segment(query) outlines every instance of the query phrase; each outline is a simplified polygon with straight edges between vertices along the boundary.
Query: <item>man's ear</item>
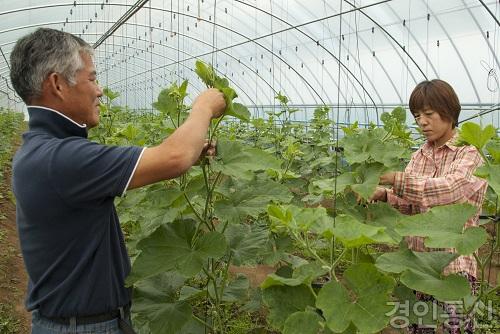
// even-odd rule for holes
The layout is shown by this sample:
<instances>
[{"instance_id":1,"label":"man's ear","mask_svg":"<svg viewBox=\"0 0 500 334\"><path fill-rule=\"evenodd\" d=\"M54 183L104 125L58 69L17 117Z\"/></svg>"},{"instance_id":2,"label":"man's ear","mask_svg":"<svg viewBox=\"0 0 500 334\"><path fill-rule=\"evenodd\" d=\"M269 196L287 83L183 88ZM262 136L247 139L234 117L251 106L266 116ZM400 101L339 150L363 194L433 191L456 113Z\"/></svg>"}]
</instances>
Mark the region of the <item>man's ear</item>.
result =
<instances>
[{"instance_id":1,"label":"man's ear","mask_svg":"<svg viewBox=\"0 0 500 334\"><path fill-rule=\"evenodd\" d=\"M59 98L64 101L66 89L68 85L65 79L59 73L53 72L48 76L44 83L45 89L47 89L50 94Z\"/></svg>"}]
</instances>

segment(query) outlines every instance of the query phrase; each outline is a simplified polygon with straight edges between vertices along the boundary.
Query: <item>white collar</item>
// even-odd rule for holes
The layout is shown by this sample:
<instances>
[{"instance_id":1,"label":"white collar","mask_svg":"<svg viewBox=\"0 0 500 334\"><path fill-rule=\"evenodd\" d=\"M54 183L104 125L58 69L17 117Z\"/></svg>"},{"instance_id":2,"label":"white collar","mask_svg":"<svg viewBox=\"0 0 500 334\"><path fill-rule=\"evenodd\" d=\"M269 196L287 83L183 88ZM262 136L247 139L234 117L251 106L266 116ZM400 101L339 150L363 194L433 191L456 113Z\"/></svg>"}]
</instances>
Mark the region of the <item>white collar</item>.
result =
<instances>
[{"instance_id":1,"label":"white collar","mask_svg":"<svg viewBox=\"0 0 500 334\"><path fill-rule=\"evenodd\" d=\"M75 121L69 117L62 113L58 111L44 106L28 105L27 108L39 108L48 110L53 112L65 118L74 124L81 128L87 128L87 125L85 124L80 124Z\"/></svg>"}]
</instances>

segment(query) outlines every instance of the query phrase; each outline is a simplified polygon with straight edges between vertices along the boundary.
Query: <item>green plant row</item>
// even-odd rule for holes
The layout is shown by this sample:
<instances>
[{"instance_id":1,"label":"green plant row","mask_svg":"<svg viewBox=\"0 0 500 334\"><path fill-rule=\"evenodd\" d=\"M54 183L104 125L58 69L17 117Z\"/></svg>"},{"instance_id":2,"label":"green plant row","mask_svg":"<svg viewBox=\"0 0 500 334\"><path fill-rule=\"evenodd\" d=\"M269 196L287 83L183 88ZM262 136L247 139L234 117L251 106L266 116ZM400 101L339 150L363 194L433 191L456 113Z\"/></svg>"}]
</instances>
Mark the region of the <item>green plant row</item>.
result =
<instances>
[{"instance_id":1,"label":"green plant row","mask_svg":"<svg viewBox=\"0 0 500 334\"><path fill-rule=\"evenodd\" d=\"M224 93L228 107L223 120L213 121L209 138L217 138L217 157L203 161L181 177L129 192L125 198L116 200L134 267L126 283L134 287L133 308L134 323L139 333L238 333L242 330L234 319L246 319L244 332L321 333L377 333L395 322L394 305L408 303L411 311L418 302L412 290L423 291L441 301L461 301L465 312L475 311L498 291L484 280L484 271L499 248L497 235L490 254L478 259L482 274L479 295L472 295L466 279L457 275L443 276L442 270L460 254L472 254L488 241L488 235L482 227L463 229L465 223L477 210L466 204L437 207L423 214L406 217L385 203L367 203L384 171L402 169L415 144L406 125L406 112L402 107L382 115L383 127L358 128L356 124L343 129L342 139L337 143L328 107L321 107L316 110L309 129L291 122L290 115L297 111L288 107L288 99L280 94L276 97L281 106L278 111L269 112L267 119L252 119L244 106L233 101L237 96L227 80L219 77L211 66L198 61L195 66L196 72L207 87L216 87ZM101 107L102 124L90 135L106 144L155 145L184 121L190 109L185 103L189 83L185 81L179 85L175 83L161 92L153 106L158 112L154 114L138 115L113 103L118 94L105 89L106 101ZM494 127L483 128L468 122L461 127L462 143L477 146L486 161L476 174L489 180L491 202L498 201L500 155L499 143ZM270 265L276 269L259 287L252 287L248 276L233 273L235 267ZM406 247L404 237L417 235L425 238L426 246L433 248L456 248L458 255L439 251L424 253L413 252ZM435 324L447 320L428 314L424 317L412 311L407 315L408 321ZM496 204L488 206L498 214ZM231 116L239 122L226 122Z\"/></svg>"},{"instance_id":2,"label":"green plant row","mask_svg":"<svg viewBox=\"0 0 500 334\"><path fill-rule=\"evenodd\" d=\"M7 163L11 160L12 155L13 143L14 137L18 135L24 126L24 114L7 109L1 108L0 111L0 185L3 181L3 172Z\"/></svg>"}]
</instances>

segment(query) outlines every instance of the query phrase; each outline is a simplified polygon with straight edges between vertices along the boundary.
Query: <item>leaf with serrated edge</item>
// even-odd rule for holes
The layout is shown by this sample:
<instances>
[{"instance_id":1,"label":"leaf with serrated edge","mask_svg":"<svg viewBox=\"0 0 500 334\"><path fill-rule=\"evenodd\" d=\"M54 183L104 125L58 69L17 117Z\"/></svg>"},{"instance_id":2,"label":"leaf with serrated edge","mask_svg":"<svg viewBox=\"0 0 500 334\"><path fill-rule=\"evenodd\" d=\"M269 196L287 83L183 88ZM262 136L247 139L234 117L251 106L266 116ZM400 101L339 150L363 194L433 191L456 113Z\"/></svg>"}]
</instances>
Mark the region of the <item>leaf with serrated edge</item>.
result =
<instances>
[{"instance_id":1,"label":"leaf with serrated edge","mask_svg":"<svg viewBox=\"0 0 500 334\"><path fill-rule=\"evenodd\" d=\"M491 124L486 126L484 129L481 129L480 125L470 122L465 122L461 127L459 140L467 143L474 146L479 149L482 149L489 140L495 136L496 132L495 128Z\"/></svg>"},{"instance_id":2,"label":"leaf with serrated edge","mask_svg":"<svg viewBox=\"0 0 500 334\"><path fill-rule=\"evenodd\" d=\"M435 248L456 248L458 253L462 255L470 254L476 250L487 241L487 237L486 233L482 228L476 227L471 227L464 230L464 226L467 220L477 212L477 208L469 204L454 204L451 205L435 207L424 213L416 215L402 217L396 231L398 233L405 236L416 236L425 237L425 246Z\"/></svg>"},{"instance_id":3,"label":"leaf with serrated edge","mask_svg":"<svg viewBox=\"0 0 500 334\"><path fill-rule=\"evenodd\" d=\"M380 177L384 170L384 166L379 163L372 163L370 164L363 164L356 168L355 172L360 180L354 184L350 185L351 189L358 194L364 198L367 199L373 194L379 182Z\"/></svg>"},{"instance_id":4,"label":"leaf with serrated edge","mask_svg":"<svg viewBox=\"0 0 500 334\"><path fill-rule=\"evenodd\" d=\"M213 170L237 178L249 180L253 178L254 171L266 170L267 168L279 169L281 164L273 155L259 149L251 148L246 145L235 141L219 140L217 146L217 158L212 165Z\"/></svg>"},{"instance_id":5,"label":"leaf with serrated edge","mask_svg":"<svg viewBox=\"0 0 500 334\"><path fill-rule=\"evenodd\" d=\"M243 121L247 122L249 121L251 116L250 112L247 107L239 103L233 103L233 107L232 111L226 114L237 118Z\"/></svg>"},{"instance_id":6,"label":"leaf with serrated edge","mask_svg":"<svg viewBox=\"0 0 500 334\"><path fill-rule=\"evenodd\" d=\"M176 302L176 291L183 284L185 279L177 273L165 273L147 279L142 281L137 284L134 292L134 299L133 310L139 317L147 319L147 322L152 334L160 334L166 331L173 333L178 333L183 326L191 319L192 313L191 308L188 303Z\"/></svg>"},{"instance_id":7,"label":"leaf with serrated edge","mask_svg":"<svg viewBox=\"0 0 500 334\"><path fill-rule=\"evenodd\" d=\"M317 297L316 306L322 310L328 327L335 332L341 332L346 330L351 323L362 333L376 333L385 328L389 320L388 314L392 308L389 304L390 298L390 294L396 282L390 277L382 274L371 264L364 263L354 265L347 269L344 276L346 282L345 286L336 281L329 282L321 289Z\"/></svg>"},{"instance_id":8,"label":"leaf with serrated edge","mask_svg":"<svg viewBox=\"0 0 500 334\"><path fill-rule=\"evenodd\" d=\"M293 286L298 286L302 284L306 285L310 285L312 281L321 276L327 273L327 270L323 268L320 264L316 263L308 263L298 267L294 270L291 278L287 277L280 276L276 274L270 274L266 279L261 285L261 288L264 289L268 288L272 286L280 286L284 285Z\"/></svg>"},{"instance_id":9,"label":"leaf with serrated edge","mask_svg":"<svg viewBox=\"0 0 500 334\"><path fill-rule=\"evenodd\" d=\"M381 255L376 261L376 267L383 271L395 273L401 273L401 282L410 288L416 290L435 296L437 299L442 301L459 299L469 292L469 286L466 280L454 275L444 277L442 273L445 267L452 261L457 258L457 254L445 252L415 252L408 249L402 249L397 252L389 253Z\"/></svg>"},{"instance_id":10,"label":"leaf with serrated edge","mask_svg":"<svg viewBox=\"0 0 500 334\"><path fill-rule=\"evenodd\" d=\"M302 312L298 312L294 313L287 318L284 325L283 334L317 334L321 328L321 324L320 323L322 320L321 316L317 313L312 311L306 311Z\"/></svg>"},{"instance_id":11,"label":"leaf with serrated edge","mask_svg":"<svg viewBox=\"0 0 500 334\"><path fill-rule=\"evenodd\" d=\"M263 290L262 295L264 303L268 306L269 310L268 320L271 325L276 328L281 329L289 316L296 312L305 310L307 306L314 306L315 298L310 289L303 285L293 287L289 286L273 286Z\"/></svg>"},{"instance_id":12,"label":"leaf with serrated edge","mask_svg":"<svg viewBox=\"0 0 500 334\"><path fill-rule=\"evenodd\" d=\"M493 190L496 194L500 196L500 165L485 165L480 167L476 170L475 175L476 175L483 178L487 180L488 184Z\"/></svg>"},{"instance_id":13,"label":"leaf with serrated edge","mask_svg":"<svg viewBox=\"0 0 500 334\"><path fill-rule=\"evenodd\" d=\"M336 224L333 230L334 235L344 244L344 246L349 248L354 247L359 247L365 245L379 243L383 243L396 244L397 242L390 237L385 231L386 227L379 227L367 225L360 222L352 216L344 215L339 215L336 219Z\"/></svg>"},{"instance_id":14,"label":"leaf with serrated edge","mask_svg":"<svg viewBox=\"0 0 500 334\"><path fill-rule=\"evenodd\" d=\"M271 180L259 179L254 179L250 181L238 181L226 180L224 185L221 188L226 198L215 201L215 214L220 220L232 223L238 223L244 221L247 216L257 217L261 213L266 211L266 207L271 201L285 203L290 202L293 196L287 187L281 184Z\"/></svg>"},{"instance_id":15,"label":"leaf with serrated edge","mask_svg":"<svg viewBox=\"0 0 500 334\"><path fill-rule=\"evenodd\" d=\"M266 251L266 246L269 241L269 230L264 228L260 228L254 225L240 224L234 225L229 225L224 233L227 239L229 248L232 254L233 264L239 266L247 264L256 264L261 255Z\"/></svg>"},{"instance_id":16,"label":"leaf with serrated edge","mask_svg":"<svg viewBox=\"0 0 500 334\"><path fill-rule=\"evenodd\" d=\"M223 235L217 232L209 232L199 237L196 245L191 245L191 241L195 231L195 222L186 220L182 221L177 221L167 225L159 227L154 233L140 241L136 246L141 252L134 262L132 272L127 279L127 284L131 284L137 281L154 275L163 272L177 270L181 273L187 276L192 276L200 271L204 262L210 258L218 258L224 255L226 248L226 241Z\"/></svg>"}]
</instances>

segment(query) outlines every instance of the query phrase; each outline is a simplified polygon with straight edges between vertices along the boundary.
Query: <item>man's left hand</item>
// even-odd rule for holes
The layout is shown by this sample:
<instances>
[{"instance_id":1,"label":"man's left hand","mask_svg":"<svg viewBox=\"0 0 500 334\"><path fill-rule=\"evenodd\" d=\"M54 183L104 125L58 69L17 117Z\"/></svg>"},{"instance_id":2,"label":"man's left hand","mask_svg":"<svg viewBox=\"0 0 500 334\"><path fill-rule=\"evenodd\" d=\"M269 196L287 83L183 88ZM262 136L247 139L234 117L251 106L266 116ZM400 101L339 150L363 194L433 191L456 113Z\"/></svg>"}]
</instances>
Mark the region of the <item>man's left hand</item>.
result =
<instances>
[{"instance_id":1,"label":"man's left hand","mask_svg":"<svg viewBox=\"0 0 500 334\"><path fill-rule=\"evenodd\" d=\"M205 157L210 157L208 158L215 157L217 153L216 148L216 142L214 139L211 143L207 138L205 142L201 153L196 164L197 165L198 165L203 161Z\"/></svg>"}]
</instances>

